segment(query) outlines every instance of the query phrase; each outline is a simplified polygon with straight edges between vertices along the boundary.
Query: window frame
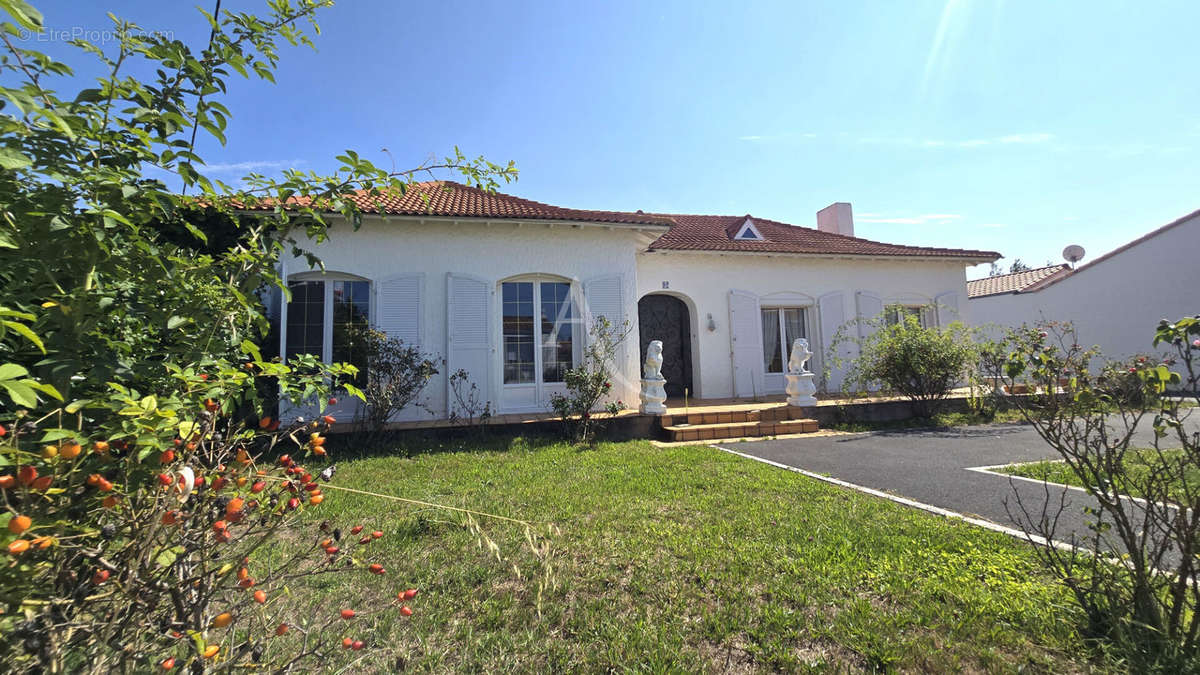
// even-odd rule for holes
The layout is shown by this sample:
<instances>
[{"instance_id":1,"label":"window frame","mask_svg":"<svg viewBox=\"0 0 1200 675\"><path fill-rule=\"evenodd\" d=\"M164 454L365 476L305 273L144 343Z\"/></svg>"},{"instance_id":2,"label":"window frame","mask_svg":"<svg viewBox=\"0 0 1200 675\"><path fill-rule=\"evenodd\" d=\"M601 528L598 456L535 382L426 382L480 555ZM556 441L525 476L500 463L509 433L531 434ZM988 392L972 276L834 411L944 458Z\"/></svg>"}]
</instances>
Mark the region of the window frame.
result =
<instances>
[{"instance_id":1,"label":"window frame","mask_svg":"<svg viewBox=\"0 0 1200 675\"><path fill-rule=\"evenodd\" d=\"M901 311L905 315L915 315L918 319L919 323L922 328L928 328L932 325L936 325L936 319L931 323L931 318L930 314L931 306L927 304L905 303L890 303L884 306L884 325L889 327L899 324Z\"/></svg>"},{"instance_id":2,"label":"window frame","mask_svg":"<svg viewBox=\"0 0 1200 675\"><path fill-rule=\"evenodd\" d=\"M500 309L498 313L500 337L499 346L500 356L499 363L501 388L508 389L536 388L540 391L546 387L565 386L565 381L548 382L544 378L545 363L542 351L546 348L541 329L542 283L566 284L567 288L566 300L571 310L571 316L566 322L572 326L571 334L572 368L578 367L581 362L584 336L582 331L584 322L581 310L582 304L579 300L579 285L575 280L554 275L542 274L531 274L506 278L497 282ZM532 301L534 312L534 378L528 382L505 382L505 375L507 351L504 339L504 284L531 283L533 287Z\"/></svg>"},{"instance_id":3,"label":"window frame","mask_svg":"<svg viewBox=\"0 0 1200 675\"><path fill-rule=\"evenodd\" d=\"M763 312L775 311L779 327L779 331L781 354L781 371L768 371L767 356L764 343L763 347L762 362L764 375L781 375L787 373L787 364L790 358L789 346L798 337L809 339L812 344L810 336L812 332L810 305L786 305L771 304L767 305L760 305L760 326ZM786 333L787 322L784 318L786 310L795 310L801 312L800 323L804 331L804 335L789 337Z\"/></svg>"},{"instance_id":4,"label":"window frame","mask_svg":"<svg viewBox=\"0 0 1200 675\"><path fill-rule=\"evenodd\" d=\"M376 315L375 284L371 279L352 274L336 272L305 272L287 276L284 284L290 286L294 282L308 282L317 281L322 282L323 292L322 347L320 359L323 363L331 363L333 350L333 319L334 307L332 282L340 281L353 282L366 282L368 291L367 325L374 328ZM285 363L293 355L288 350L287 321L281 321L281 351L282 359ZM290 305L292 301L286 300L282 305ZM290 317L290 311L285 314Z\"/></svg>"}]
</instances>

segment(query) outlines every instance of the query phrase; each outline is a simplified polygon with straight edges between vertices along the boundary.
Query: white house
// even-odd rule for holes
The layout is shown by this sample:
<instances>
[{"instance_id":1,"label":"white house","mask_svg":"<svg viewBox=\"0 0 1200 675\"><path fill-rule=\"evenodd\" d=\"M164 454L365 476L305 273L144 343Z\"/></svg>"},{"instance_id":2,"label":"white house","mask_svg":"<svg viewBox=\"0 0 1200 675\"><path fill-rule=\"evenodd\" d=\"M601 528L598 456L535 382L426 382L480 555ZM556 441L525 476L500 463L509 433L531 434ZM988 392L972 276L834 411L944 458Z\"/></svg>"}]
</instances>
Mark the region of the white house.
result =
<instances>
[{"instance_id":1,"label":"white house","mask_svg":"<svg viewBox=\"0 0 1200 675\"><path fill-rule=\"evenodd\" d=\"M335 224L328 241L313 248L327 271L312 270L301 258L283 261L283 272L293 295L289 304L273 308L284 354L314 353L328 360L357 360L342 335L349 324L369 324L446 358L446 366L425 391L435 416L446 416L452 401L446 375L463 368L499 413L545 411L550 394L564 390L563 371L579 362L590 318L603 314L616 324L628 322L633 329L620 354L612 396L636 408L641 358L650 339L663 340L668 394L702 399L782 394L789 346L796 337L807 337L819 356L839 326L856 316L877 316L887 306L930 308L923 320L946 322L965 304L965 267L999 258L995 252L893 245L854 237L851 205L840 202L818 212L815 230L756 217L658 214L567 209L447 182L429 182L377 204L364 198L360 205L367 215L359 230ZM836 390L842 378L836 372L825 389Z\"/></svg>"},{"instance_id":2,"label":"white house","mask_svg":"<svg viewBox=\"0 0 1200 675\"><path fill-rule=\"evenodd\" d=\"M1046 320L1073 322L1082 343L1099 345L1107 357L1118 358L1157 352L1151 345L1158 320L1200 315L1200 211L1193 212L1072 270L1064 264L1021 273L970 281L968 288L970 318L975 323L1014 327Z\"/></svg>"}]
</instances>

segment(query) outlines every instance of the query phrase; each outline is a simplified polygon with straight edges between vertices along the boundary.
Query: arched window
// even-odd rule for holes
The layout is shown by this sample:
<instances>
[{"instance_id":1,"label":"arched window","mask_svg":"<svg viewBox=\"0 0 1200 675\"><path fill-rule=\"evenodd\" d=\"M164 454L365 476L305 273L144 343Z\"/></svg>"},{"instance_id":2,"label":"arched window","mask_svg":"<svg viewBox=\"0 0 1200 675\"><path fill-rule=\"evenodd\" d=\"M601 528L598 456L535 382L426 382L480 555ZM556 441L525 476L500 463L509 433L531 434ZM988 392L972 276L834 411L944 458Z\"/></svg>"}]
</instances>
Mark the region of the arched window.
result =
<instances>
[{"instance_id":1,"label":"arched window","mask_svg":"<svg viewBox=\"0 0 1200 675\"><path fill-rule=\"evenodd\" d=\"M361 340L356 339L357 332L371 326L371 282L363 278L340 273L303 273L290 276L287 282L292 299L288 302L284 360L300 354L311 354L328 363L340 362L353 364L359 368L358 384L364 381L366 372L366 354Z\"/></svg>"}]
</instances>

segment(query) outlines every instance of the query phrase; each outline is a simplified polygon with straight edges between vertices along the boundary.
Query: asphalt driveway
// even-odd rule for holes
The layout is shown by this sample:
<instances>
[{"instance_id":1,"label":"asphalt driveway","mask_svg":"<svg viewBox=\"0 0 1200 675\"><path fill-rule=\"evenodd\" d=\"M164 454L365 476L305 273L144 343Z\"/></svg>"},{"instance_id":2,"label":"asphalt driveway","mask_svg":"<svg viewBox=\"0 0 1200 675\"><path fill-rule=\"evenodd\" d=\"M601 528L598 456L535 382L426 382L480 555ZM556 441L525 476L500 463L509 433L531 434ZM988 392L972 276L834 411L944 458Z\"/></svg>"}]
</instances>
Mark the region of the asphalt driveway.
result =
<instances>
[{"instance_id":1,"label":"asphalt driveway","mask_svg":"<svg viewBox=\"0 0 1200 675\"><path fill-rule=\"evenodd\" d=\"M1069 541L1073 533L1084 536L1088 533L1083 508L1095 502L1084 492L1027 480L1011 480L1005 476L969 470L970 468L1059 458L1037 434L1031 426L1023 424L1001 424L929 430L909 430L714 444L734 451L974 517L978 517L1006 527L1022 529L1014 490L1036 518L1047 501L1056 511L1061 499L1067 503L1054 538L1060 541ZM1150 433L1140 440L1149 446Z\"/></svg>"}]
</instances>

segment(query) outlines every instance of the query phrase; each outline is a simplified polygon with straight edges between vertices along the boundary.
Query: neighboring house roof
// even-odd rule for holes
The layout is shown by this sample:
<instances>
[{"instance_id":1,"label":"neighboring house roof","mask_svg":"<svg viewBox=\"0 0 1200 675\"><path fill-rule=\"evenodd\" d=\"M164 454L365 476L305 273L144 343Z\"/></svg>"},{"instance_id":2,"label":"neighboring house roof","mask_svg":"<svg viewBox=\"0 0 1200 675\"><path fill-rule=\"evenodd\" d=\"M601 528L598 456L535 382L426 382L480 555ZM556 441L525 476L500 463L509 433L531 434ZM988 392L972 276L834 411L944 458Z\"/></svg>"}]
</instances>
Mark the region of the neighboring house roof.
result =
<instances>
[{"instance_id":1,"label":"neighboring house roof","mask_svg":"<svg viewBox=\"0 0 1200 675\"><path fill-rule=\"evenodd\" d=\"M970 298L1009 293L1019 293L1027 290L1043 281L1058 275L1070 275L1070 268L1066 263L1018 272L993 276L967 282L967 293Z\"/></svg>"},{"instance_id":2,"label":"neighboring house roof","mask_svg":"<svg viewBox=\"0 0 1200 675\"><path fill-rule=\"evenodd\" d=\"M1200 216L1200 210L1196 210L1165 225L1149 232L1072 270L1065 264L1051 266L1014 274L1002 275L968 282L968 298L974 298L1007 293L1027 293L1039 291L1065 279L1082 273L1138 245L1185 223L1191 222Z\"/></svg>"},{"instance_id":3,"label":"neighboring house roof","mask_svg":"<svg viewBox=\"0 0 1200 675\"><path fill-rule=\"evenodd\" d=\"M1056 283L1067 277L1089 270L1101 263L1114 257L1121 253L1185 223L1190 222L1200 216L1200 210L1196 210L1169 223L1145 234L1080 266L1070 273L1049 278L1025 290L1038 291Z\"/></svg>"},{"instance_id":4,"label":"neighboring house roof","mask_svg":"<svg viewBox=\"0 0 1200 675\"><path fill-rule=\"evenodd\" d=\"M997 252L987 251L887 244L749 216L714 216L585 210L559 207L495 192L489 192L450 181L430 181L410 185L405 194L370 195L364 192L357 192L349 196L364 213L383 215L525 220L570 221L664 227L671 228L647 247L652 251L698 251L867 256L896 256L991 261L1001 257ZM734 239L736 233L748 218L765 239L759 240ZM262 210L273 208L273 203L266 201L254 208ZM292 199L292 204L309 205L306 199Z\"/></svg>"},{"instance_id":5,"label":"neighboring house roof","mask_svg":"<svg viewBox=\"0 0 1200 675\"><path fill-rule=\"evenodd\" d=\"M753 217L755 226L763 236L764 240L734 240L731 235L750 216L722 216L675 214L656 214L672 220L677 224L648 247L652 251L669 250L775 253L827 255L934 257L962 259L995 260L1000 254L990 251L896 245Z\"/></svg>"}]
</instances>

